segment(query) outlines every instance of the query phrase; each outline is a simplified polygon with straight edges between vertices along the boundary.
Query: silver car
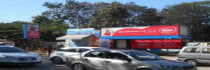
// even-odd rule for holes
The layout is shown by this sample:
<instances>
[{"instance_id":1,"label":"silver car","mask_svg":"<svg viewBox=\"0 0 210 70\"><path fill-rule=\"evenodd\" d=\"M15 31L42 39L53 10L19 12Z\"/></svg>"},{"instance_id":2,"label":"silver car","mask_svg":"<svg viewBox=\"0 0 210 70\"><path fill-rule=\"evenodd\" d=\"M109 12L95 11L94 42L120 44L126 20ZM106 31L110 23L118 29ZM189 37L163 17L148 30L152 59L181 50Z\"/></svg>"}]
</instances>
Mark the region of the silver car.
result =
<instances>
[{"instance_id":1,"label":"silver car","mask_svg":"<svg viewBox=\"0 0 210 70\"><path fill-rule=\"evenodd\" d=\"M67 61L66 65L73 69L74 70L196 70L197 68L192 65L186 63L174 61L166 60L160 57L149 53L144 51L128 50L119 50L121 51L115 50L108 50L104 51L105 50L101 51L90 51L83 53L79 56L72 56L68 59L72 61Z\"/></svg>"},{"instance_id":2,"label":"silver car","mask_svg":"<svg viewBox=\"0 0 210 70\"><path fill-rule=\"evenodd\" d=\"M206 64L210 64L210 47L195 46L187 46L183 48L182 49L179 53L179 57L178 60L181 61L189 63L196 66L197 64L202 63Z\"/></svg>"},{"instance_id":3,"label":"silver car","mask_svg":"<svg viewBox=\"0 0 210 70\"><path fill-rule=\"evenodd\" d=\"M0 64L27 64L36 65L41 63L42 61L40 56L36 54L30 52L30 53L27 52L19 48L12 46L14 47L8 46L9 47L3 46L5 47L1 46L0 49Z\"/></svg>"},{"instance_id":4,"label":"silver car","mask_svg":"<svg viewBox=\"0 0 210 70\"><path fill-rule=\"evenodd\" d=\"M57 64L62 64L66 62L66 57L75 55L79 55L79 53L80 53L91 50L103 49L104 48L94 47L64 47L66 48L61 48L56 50L52 53L51 54L49 58L50 59L52 63Z\"/></svg>"}]
</instances>

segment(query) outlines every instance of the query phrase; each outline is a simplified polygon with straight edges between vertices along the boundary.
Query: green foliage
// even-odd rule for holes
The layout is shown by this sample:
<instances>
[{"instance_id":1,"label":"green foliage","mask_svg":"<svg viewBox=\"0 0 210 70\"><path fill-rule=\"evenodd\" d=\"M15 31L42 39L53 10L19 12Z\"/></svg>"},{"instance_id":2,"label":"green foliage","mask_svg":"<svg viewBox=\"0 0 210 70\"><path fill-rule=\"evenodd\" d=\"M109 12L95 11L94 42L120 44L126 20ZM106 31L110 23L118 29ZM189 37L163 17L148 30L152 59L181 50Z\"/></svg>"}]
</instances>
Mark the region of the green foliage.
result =
<instances>
[{"instance_id":1,"label":"green foliage","mask_svg":"<svg viewBox=\"0 0 210 70\"><path fill-rule=\"evenodd\" d=\"M139 25L145 25L143 26L147 25L145 26L154 25L160 25L162 20L163 20L163 17L162 16L158 16L158 11L157 13L156 9L150 8L148 9L143 11L143 14L138 17L140 19L139 23L141 24Z\"/></svg>"},{"instance_id":2,"label":"green foliage","mask_svg":"<svg viewBox=\"0 0 210 70\"><path fill-rule=\"evenodd\" d=\"M12 41L19 39L23 38L22 37L23 29L22 28L22 24L20 23L27 23L25 22L16 21L12 23L0 23L0 39L5 39L14 40Z\"/></svg>"},{"instance_id":3,"label":"green foliage","mask_svg":"<svg viewBox=\"0 0 210 70\"><path fill-rule=\"evenodd\" d=\"M40 15L34 17L33 18L32 22L36 24L47 24L51 23L50 18L49 20L46 16Z\"/></svg>"},{"instance_id":4,"label":"green foliage","mask_svg":"<svg viewBox=\"0 0 210 70\"><path fill-rule=\"evenodd\" d=\"M22 22L18 21L19 22L4 23L0 23L0 39L8 39L14 41L18 40L19 39L23 39L23 24L30 24L26 22ZM57 24L54 23L50 24L40 24L40 30L41 40L48 41L55 41L56 37L60 36L65 35L66 30L68 27L68 25L66 24Z\"/></svg>"},{"instance_id":5,"label":"green foliage","mask_svg":"<svg viewBox=\"0 0 210 70\"><path fill-rule=\"evenodd\" d=\"M59 36L65 35L66 29L71 25L73 27L80 27L78 28L85 27L93 27L99 29L99 28L108 27L126 27L128 26L133 27L140 26L161 25L170 25L174 24L185 25L189 26L191 29L192 40L197 41L209 41L210 39L209 34L210 36L210 24L209 26L210 20L210 1L195 2L191 3L186 3L170 6L166 8L159 12L155 9L137 5L133 3L130 3L124 4L116 2L110 3L96 3L78 2L74 0L66 0L66 2L64 3L52 3L46 2L43 6L49 9L45 11L40 15L33 17L32 23L35 24L40 24L41 38L42 40L49 41L53 41ZM17 22L7 23L1 23L0 26L0 38L3 38L13 40L21 39L23 31L22 24L25 24L29 22L27 22L15 21ZM70 24L70 25L67 25L67 23Z\"/></svg>"},{"instance_id":6,"label":"green foliage","mask_svg":"<svg viewBox=\"0 0 210 70\"><path fill-rule=\"evenodd\" d=\"M163 24L175 24L186 25L190 27L191 32L192 40L199 41L208 41L210 40L209 35L210 35L209 30L210 27L208 21L210 21L210 19L208 19L206 18L210 16L210 15L208 15L210 12L210 1L205 1L201 2L185 3L182 4L171 6L166 9L165 9L161 12L161 16L163 16L164 17Z\"/></svg>"},{"instance_id":7,"label":"green foliage","mask_svg":"<svg viewBox=\"0 0 210 70\"><path fill-rule=\"evenodd\" d=\"M89 21L89 25L87 26L92 27L98 28L107 27L116 27L133 26L131 27L136 26L151 25L155 25L160 24L160 23L163 18L160 16L158 16L158 14L156 10L152 8L148 8L141 6L136 5L133 3L123 4L116 2L114 2L112 3L106 7L105 8L101 8L100 11L96 12Z\"/></svg>"},{"instance_id":8,"label":"green foliage","mask_svg":"<svg viewBox=\"0 0 210 70\"><path fill-rule=\"evenodd\" d=\"M66 31L68 27L68 25L66 24L59 24L54 23L50 24L40 24L40 28L41 38L42 39L46 41L55 41L56 37L58 37L64 35L65 35Z\"/></svg>"},{"instance_id":9,"label":"green foliage","mask_svg":"<svg viewBox=\"0 0 210 70\"><path fill-rule=\"evenodd\" d=\"M204 21L203 19L206 14L210 13L210 8L209 10L210 6L209 8L210 2L208 1L203 1L205 2L201 2L185 3L169 7L166 9L164 9L161 13L161 15L165 17L165 23L163 24L200 24Z\"/></svg>"},{"instance_id":10,"label":"green foliage","mask_svg":"<svg viewBox=\"0 0 210 70\"><path fill-rule=\"evenodd\" d=\"M47 2L43 5L49 9L43 13L42 16L46 16L48 19L53 20L60 21L60 23L69 23L73 26L71 27L79 27L77 28L84 27L92 27L97 28L106 27L110 27L129 26L137 26L155 24L159 24L162 18L159 16L156 15L158 14L155 9L143 7L144 6L139 6L133 3L123 4L117 2L109 3L102 3L104 2L96 3L78 2L74 0L67 0L66 3L51 3ZM145 17L146 18L141 18L141 17Z\"/></svg>"},{"instance_id":11,"label":"green foliage","mask_svg":"<svg viewBox=\"0 0 210 70\"><path fill-rule=\"evenodd\" d=\"M118 3L114 2L116 3L112 3L110 6L103 8L102 7L100 11L95 13L95 14L91 19L89 23L89 26L92 27L96 28L109 27L114 27L127 26L127 22L124 20L130 15L127 10L122 4Z\"/></svg>"}]
</instances>

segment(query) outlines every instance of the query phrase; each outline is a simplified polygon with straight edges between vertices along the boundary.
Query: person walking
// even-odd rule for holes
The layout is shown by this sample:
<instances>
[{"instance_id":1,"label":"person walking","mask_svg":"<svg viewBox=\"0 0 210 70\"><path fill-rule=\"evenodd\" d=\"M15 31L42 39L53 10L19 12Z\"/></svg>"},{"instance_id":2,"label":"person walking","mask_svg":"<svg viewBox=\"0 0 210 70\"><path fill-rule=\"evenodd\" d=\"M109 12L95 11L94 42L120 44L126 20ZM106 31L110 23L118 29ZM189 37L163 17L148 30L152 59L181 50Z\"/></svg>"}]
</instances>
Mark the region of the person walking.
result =
<instances>
[{"instance_id":1,"label":"person walking","mask_svg":"<svg viewBox=\"0 0 210 70\"><path fill-rule=\"evenodd\" d=\"M49 57L52 52L52 47L53 49L52 45L49 45L48 50L47 48L48 52L48 55Z\"/></svg>"}]
</instances>

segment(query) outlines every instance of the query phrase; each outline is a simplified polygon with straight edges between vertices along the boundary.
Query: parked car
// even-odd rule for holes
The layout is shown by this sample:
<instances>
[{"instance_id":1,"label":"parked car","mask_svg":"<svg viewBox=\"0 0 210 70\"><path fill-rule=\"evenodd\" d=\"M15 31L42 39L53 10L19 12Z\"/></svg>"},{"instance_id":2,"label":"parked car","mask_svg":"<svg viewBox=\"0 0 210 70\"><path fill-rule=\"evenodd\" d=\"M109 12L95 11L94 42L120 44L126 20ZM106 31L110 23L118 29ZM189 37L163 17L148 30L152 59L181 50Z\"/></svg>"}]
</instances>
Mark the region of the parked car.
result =
<instances>
[{"instance_id":1,"label":"parked car","mask_svg":"<svg viewBox=\"0 0 210 70\"><path fill-rule=\"evenodd\" d=\"M74 70L196 70L198 69L194 66L193 65L182 62L167 60L163 59L163 58L158 56L144 51L130 50L104 50L100 51L88 51L83 53L79 56L80 55L74 56L72 56L67 59L72 61L67 61L66 64L68 66Z\"/></svg>"},{"instance_id":2,"label":"parked car","mask_svg":"<svg viewBox=\"0 0 210 70\"><path fill-rule=\"evenodd\" d=\"M14 46L1 42L0 43L0 47L14 47Z\"/></svg>"},{"instance_id":3,"label":"parked car","mask_svg":"<svg viewBox=\"0 0 210 70\"><path fill-rule=\"evenodd\" d=\"M36 65L41 63L42 61L41 57L40 56L36 54L31 52L27 52L19 48L12 46L14 47L8 46L9 47L3 46L1 46L0 49L0 63L3 64L27 64Z\"/></svg>"},{"instance_id":4,"label":"parked car","mask_svg":"<svg viewBox=\"0 0 210 70\"><path fill-rule=\"evenodd\" d=\"M200 63L210 64L210 47L203 47L199 46L201 47L197 46L190 46L186 47L182 48L183 49L179 52L178 59L180 61L186 62L191 64L196 65Z\"/></svg>"},{"instance_id":5,"label":"parked car","mask_svg":"<svg viewBox=\"0 0 210 70\"><path fill-rule=\"evenodd\" d=\"M66 62L66 60L67 56L80 55L78 54L86 51L93 50L101 49L103 48L95 47L66 47L58 49L54 51L53 50L53 54L52 52L49 58L52 63L57 64L62 64Z\"/></svg>"}]
</instances>

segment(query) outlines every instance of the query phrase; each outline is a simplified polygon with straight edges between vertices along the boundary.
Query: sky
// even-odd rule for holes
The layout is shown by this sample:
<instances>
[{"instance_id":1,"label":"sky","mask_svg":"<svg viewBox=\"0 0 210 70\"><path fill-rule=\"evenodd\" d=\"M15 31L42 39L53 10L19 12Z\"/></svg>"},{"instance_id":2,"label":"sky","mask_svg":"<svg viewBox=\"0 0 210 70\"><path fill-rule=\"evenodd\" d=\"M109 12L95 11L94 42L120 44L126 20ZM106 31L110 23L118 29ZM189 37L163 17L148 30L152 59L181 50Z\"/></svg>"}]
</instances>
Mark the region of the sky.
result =
<instances>
[{"instance_id":1,"label":"sky","mask_svg":"<svg viewBox=\"0 0 210 70\"><path fill-rule=\"evenodd\" d=\"M48 9L46 8L42 5L46 2L57 3L55 2L62 3L63 3L67 0L0 0L0 22L5 22L22 21L30 22L32 21L32 17L37 16L35 15L39 15L44 11ZM179 4L186 2L205 1L206 0L77 0L75 1L84 2L89 2L93 3L100 2L106 2L110 3L114 1L120 2L124 4L126 3L133 2L138 5L143 6L145 6L151 8L155 8L159 10L160 10L169 6Z\"/></svg>"}]
</instances>

